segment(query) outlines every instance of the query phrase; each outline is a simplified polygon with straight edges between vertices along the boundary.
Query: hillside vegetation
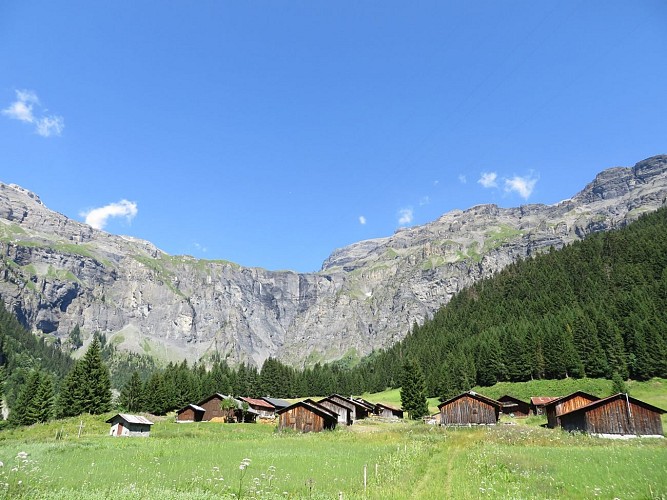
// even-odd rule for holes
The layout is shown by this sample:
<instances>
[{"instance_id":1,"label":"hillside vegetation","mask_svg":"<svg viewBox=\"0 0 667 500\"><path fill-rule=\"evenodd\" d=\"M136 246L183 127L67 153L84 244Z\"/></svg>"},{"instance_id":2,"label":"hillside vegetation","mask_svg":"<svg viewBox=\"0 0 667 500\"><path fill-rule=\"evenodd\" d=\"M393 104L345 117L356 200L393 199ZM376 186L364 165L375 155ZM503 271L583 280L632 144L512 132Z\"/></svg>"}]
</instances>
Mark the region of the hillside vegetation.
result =
<instances>
[{"instance_id":1,"label":"hillside vegetation","mask_svg":"<svg viewBox=\"0 0 667 500\"><path fill-rule=\"evenodd\" d=\"M552 251L515 264L461 292L421 326L415 325L407 337L386 351L376 353L356 367L370 392L397 386L400 380L401 360L410 356L418 359L426 376L429 395L445 398L477 385L490 386L501 381L519 382L537 379L592 378L611 378L616 371L623 379L646 380L652 377L667 377L667 209L663 208L638 220L621 230L597 234L558 251Z\"/></svg>"}]
</instances>

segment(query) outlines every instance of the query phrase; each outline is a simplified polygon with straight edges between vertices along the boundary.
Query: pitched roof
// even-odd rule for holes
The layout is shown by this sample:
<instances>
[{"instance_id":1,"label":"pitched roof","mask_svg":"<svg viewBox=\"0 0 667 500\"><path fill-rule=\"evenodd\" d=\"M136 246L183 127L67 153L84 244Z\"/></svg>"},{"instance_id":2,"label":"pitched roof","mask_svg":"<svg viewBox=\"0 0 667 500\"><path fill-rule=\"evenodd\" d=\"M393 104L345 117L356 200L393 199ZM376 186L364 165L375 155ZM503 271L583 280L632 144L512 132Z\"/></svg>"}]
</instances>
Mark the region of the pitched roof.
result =
<instances>
[{"instance_id":1,"label":"pitched roof","mask_svg":"<svg viewBox=\"0 0 667 500\"><path fill-rule=\"evenodd\" d=\"M667 413L667 410L654 406L623 393L619 393L603 399L599 399L586 405L562 414L559 416L561 417L579 412L586 412L592 409L597 408L618 399L626 399L634 404L641 406L649 410L662 414Z\"/></svg>"},{"instance_id":2,"label":"pitched roof","mask_svg":"<svg viewBox=\"0 0 667 500\"><path fill-rule=\"evenodd\" d=\"M577 396L581 396L591 401L595 401L600 399L599 397L586 393L582 391L575 391L575 392L565 396L560 397L553 399L544 406L546 407L556 405L573 398Z\"/></svg>"},{"instance_id":3,"label":"pitched roof","mask_svg":"<svg viewBox=\"0 0 667 500\"><path fill-rule=\"evenodd\" d=\"M265 408L268 410L274 410L275 406L268 402L262 399L257 399L245 397L240 397L239 399L246 402L250 405L254 405L260 407Z\"/></svg>"},{"instance_id":4,"label":"pitched roof","mask_svg":"<svg viewBox=\"0 0 667 500\"><path fill-rule=\"evenodd\" d=\"M503 405L499 401L489 398L473 391L468 391L460 394L438 405L439 409L444 406L449 404L463 397L468 396L500 409Z\"/></svg>"},{"instance_id":5,"label":"pitched roof","mask_svg":"<svg viewBox=\"0 0 667 500\"><path fill-rule=\"evenodd\" d=\"M509 401L513 402L517 404L520 403L524 404L528 404L528 402L526 402L520 399L507 394L506 394L497 399L498 402L505 403L505 401ZM503 406L508 406L505 404L503 404Z\"/></svg>"},{"instance_id":6,"label":"pitched roof","mask_svg":"<svg viewBox=\"0 0 667 500\"><path fill-rule=\"evenodd\" d=\"M395 407L387 404L382 403L378 403L377 402L376 407L381 407L386 408L393 411L398 411L402 412L403 410L400 408Z\"/></svg>"},{"instance_id":7,"label":"pitched roof","mask_svg":"<svg viewBox=\"0 0 667 500\"><path fill-rule=\"evenodd\" d=\"M292 404L287 401L282 399L281 399L269 397L262 397L261 399L273 405L276 409L288 407Z\"/></svg>"},{"instance_id":8,"label":"pitched roof","mask_svg":"<svg viewBox=\"0 0 667 500\"><path fill-rule=\"evenodd\" d=\"M177 413L181 413L187 409L190 408L195 410L196 411L204 412L207 411L203 408L197 405L193 404L187 404L186 406L178 410L177 409Z\"/></svg>"},{"instance_id":9,"label":"pitched roof","mask_svg":"<svg viewBox=\"0 0 667 500\"><path fill-rule=\"evenodd\" d=\"M536 406L543 406L556 399L558 399L562 396L550 397L545 397L539 396L541 397L531 397L530 400L531 404L535 405Z\"/></svg>"},{"instance_id":10,"label":"pitched roof","mask_svg":"<svg viewBox=\"0 0 667 500\"><path fill-rule=\"evenodd\" d=\"M110 423L118 417L124 420L128 423L139 424L154 425L154 423L142 416L137 415L125 414L119 413L108 419L105 423Z\"/></svg>"}]
</instances>

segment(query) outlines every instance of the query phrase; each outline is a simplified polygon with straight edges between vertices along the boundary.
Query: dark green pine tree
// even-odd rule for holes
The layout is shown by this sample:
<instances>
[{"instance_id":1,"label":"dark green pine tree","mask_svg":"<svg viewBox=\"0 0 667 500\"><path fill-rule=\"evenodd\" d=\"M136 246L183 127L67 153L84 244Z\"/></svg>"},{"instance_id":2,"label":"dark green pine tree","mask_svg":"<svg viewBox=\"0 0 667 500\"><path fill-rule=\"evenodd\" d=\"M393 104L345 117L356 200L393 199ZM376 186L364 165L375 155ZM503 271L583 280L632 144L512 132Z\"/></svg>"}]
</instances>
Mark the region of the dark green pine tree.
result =
<instances>
[{"instance_id":1,"label":"dark green pine tree","mask_svg":"<svg viewBox=\"0 0 667 500\"><path fill-rule=\"evenodd\" d=\"M620 393L627 393L627 387L624 380L617 371L614 371L612 378L612 382L611 395L614 395Z\"/></svg>"},{"instance_id":2,"label":"dark green pine tree","mask_svg":"<svg viewBox=\"0 0 667 500\"><path fill-rule=\"evenodd\" d=\"M119 404L121 408L130 412L139 412L144 410L143 386L141 380L137 371L135 369L130 379L123 387L120 394Z\"/></svg>"},{"instance_id":3,"label":"dark green pine tree","mask_svg":"<svg viewBox=\"0 0 667 500\"><path fill-rule=\"evenodd\" d=\"M80 362L82 365L84 377L84 390L83 411L92 414L100 414L111 410L111 387L109 370L102 360L101 351L101 344L99 338L95 336L85 355Z\"/></svg>"},{"instance_id":4,"label":"dark green pine tree","mask_svg":"<svg viewBox=\"0 0 667 500\"><path fill-rule=\"evenodd\" d=\"M424 375L420 365L417 361L410 357L406 359L403 368L403 373L402 384L400 392L402 408L406 411L411 419L418 419L428 414L428 406L426 394L426 384Z\"/></svg>"},{"instance_id":5,"label":"dark green pine tree","mask_svg":"<svg viewBox=\"0 0 667 500\"><path fill-rule=\"evenodd\" d=\"M79 415L84 412L83 408L85 375L83 372L83 366L81 362L77 362L72 368L63 381L56 405L56 417L61 418Z\"/></svg>"},{"instance_id":6,"label":"dark green pine tree","mask_svg":"<svg viewBox=\"0 0 667 500\"><path fill-rule=\"evenodd\" d=\"M51 376L47 374L42 374L40 382L36 393L35 394L35 401L33 405L35 409L35 414L38 422L46 422L53 419L55 395L53 382Z\"/></svg>"},{"instance_id":7,"label":"dark green pine tree","mask_svg":"<svg viewBox=\"0 0 667 500\"><path fill-rule=\"evenodd\" d=\"M12 408L8 419L11 425L31 425L37 422L38 409L36 405L35 396L39 388L41 380L41 375L39 371L35 370L30 373L25 384L19 394L18 398Z\"/></svg>"}]
</instances>

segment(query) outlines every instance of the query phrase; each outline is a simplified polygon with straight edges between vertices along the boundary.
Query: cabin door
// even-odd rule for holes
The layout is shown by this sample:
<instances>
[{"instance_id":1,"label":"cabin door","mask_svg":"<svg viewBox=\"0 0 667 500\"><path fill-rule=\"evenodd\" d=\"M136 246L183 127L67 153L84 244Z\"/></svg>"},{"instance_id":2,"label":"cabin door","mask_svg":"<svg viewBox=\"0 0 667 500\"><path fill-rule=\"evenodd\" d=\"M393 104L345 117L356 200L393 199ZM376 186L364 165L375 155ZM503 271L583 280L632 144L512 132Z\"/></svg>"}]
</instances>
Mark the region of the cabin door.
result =
<instances>
[{"instance_id":1,"label":"cabin door","mask_svg":"<svg viewBox=\"0 0 667 500\"><path fill-rule=\"evenodd\" d=\"M117 436L122 436L123 427L122 423L119 422L117 428Z\"/></svg>"}]
</instances>

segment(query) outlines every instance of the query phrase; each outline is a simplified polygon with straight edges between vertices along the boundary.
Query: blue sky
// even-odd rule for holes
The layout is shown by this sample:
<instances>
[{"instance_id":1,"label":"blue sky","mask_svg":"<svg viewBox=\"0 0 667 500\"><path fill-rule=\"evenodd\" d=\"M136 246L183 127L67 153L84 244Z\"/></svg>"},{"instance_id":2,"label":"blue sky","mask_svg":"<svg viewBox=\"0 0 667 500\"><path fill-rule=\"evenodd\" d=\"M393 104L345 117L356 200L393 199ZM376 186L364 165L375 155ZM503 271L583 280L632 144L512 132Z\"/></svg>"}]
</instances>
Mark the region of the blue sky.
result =
<instances>
[{"instance_id":1,"label":"blue sky","mask_svg":"<svg viewBox=\"0 0 667 500\"><path fill-rule=\"evenodd\" d=\"M526 203L554 203L575 194L600 171L611 166L629 166L651 155L667 153L667 1L498 1L305 1L91 2L4 1L0 7L0 181L18 184L38 194L49 208L116 234L126 234L149 240L168 253L234 261L246 266L314 272L334 249L365 239L391 235L398 227L424 224L451 210L488 202L511 207Z\"/></svg>"}]
</instances>

